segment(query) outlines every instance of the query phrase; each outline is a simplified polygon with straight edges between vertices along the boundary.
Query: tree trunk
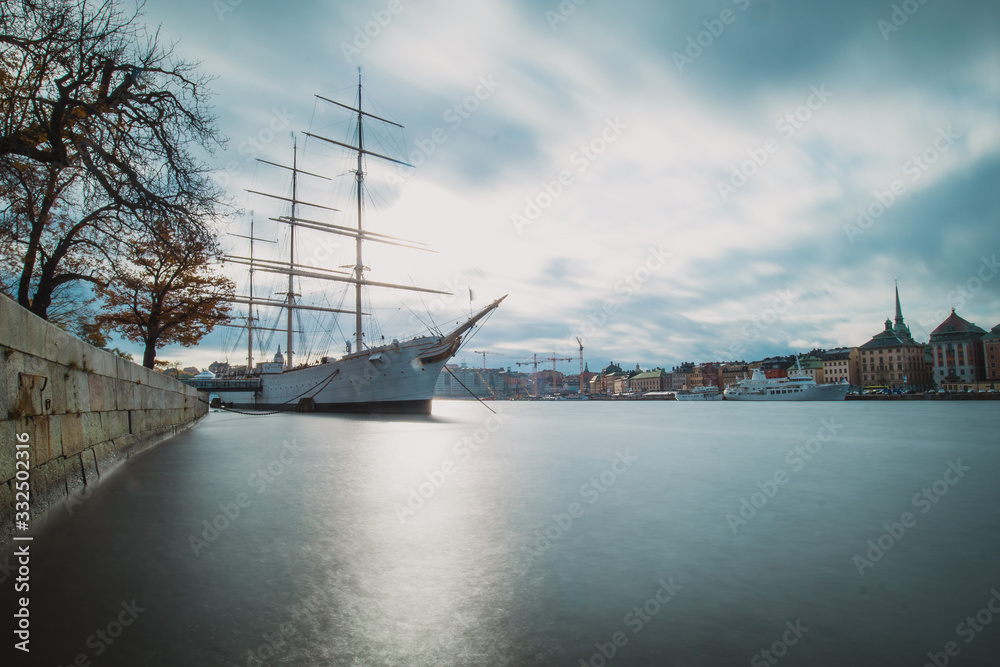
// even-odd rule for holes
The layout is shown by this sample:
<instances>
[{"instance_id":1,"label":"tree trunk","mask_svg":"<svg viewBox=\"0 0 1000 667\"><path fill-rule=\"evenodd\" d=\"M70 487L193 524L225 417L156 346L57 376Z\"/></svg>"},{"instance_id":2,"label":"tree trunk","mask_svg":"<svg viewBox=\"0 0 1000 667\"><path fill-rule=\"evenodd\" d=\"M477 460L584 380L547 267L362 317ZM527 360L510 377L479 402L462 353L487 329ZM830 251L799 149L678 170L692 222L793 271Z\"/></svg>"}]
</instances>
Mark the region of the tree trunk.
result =
<instances>
[{"instance_id":1,"label":"tree trunk","mask_svg":"<svg viewBox=\"0 0 1000 667\"><path fill-rule=\"evenodd\" d=\"M53 287L47 274L43 274L39 282L34 295L31 299L31 303L30 310L36 315L47 321L47 313L48 308L51 304L52 300Z\"/></svg>"},{"instance_id":2,"label":"tree trunk","mask_svg":"<svg viewBox=\"0 0 1000 667\"><path fill-rule=\"evenodd\" d=\"M146 340L143 359L143 366L150 369L154 368L156 353L156 340Z\"/></svg>"}]
</instances>

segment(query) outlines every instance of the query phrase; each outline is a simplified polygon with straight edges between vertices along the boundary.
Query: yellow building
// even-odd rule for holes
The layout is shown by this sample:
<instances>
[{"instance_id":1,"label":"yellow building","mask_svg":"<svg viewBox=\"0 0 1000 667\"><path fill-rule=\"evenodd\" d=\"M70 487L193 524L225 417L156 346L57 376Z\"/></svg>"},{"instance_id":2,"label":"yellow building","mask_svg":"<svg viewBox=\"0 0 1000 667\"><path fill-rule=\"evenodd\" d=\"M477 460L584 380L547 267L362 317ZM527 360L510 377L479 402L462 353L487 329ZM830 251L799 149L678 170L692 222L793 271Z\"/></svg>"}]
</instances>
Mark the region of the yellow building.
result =
<instances>
[{"instance_id":1,"label":"yellow building","mask_svg":"<svg viewBox=\"0 0 1000 667\"><path fill-rule=\"evenodd\" d=\"M860 366L859 362L860 352L858 348L838 348L826 352L822 357L824 383L834 383L847 382L852 385L860 385Z\"/></svg>"}]
</instances>

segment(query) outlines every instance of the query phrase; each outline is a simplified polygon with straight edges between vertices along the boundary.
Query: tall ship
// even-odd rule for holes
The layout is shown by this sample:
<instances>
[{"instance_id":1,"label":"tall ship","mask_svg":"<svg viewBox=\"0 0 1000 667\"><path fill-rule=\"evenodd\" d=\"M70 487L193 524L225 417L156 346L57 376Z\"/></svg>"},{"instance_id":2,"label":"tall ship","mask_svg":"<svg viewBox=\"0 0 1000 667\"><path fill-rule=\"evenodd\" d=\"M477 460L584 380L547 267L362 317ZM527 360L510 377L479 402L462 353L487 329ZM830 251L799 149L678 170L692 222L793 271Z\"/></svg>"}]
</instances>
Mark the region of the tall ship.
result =
<instances>
[{"instance_id":1,"label":"tall ship","mask_svg":"<svg viewBox=\"0 0 1000 667\"><path fill-rule=\"evenodd\" d=\"M751 377L736 382L728 386L724 391L725 400L742 401L841 401L845 399L850 387L849 383L817 384L814 378L800 373L782 378L767 378L760 369L754 369Z\"/></svg>"},{"instance_id":2,"label":"tall ship","mask_svg":"<svg viewBox=\"0 0 1000 667\"><path fill-rule=\"evenodd\" d=\"M245 329L247 341L247 364L242 371L192 381L193 385L219 399L223 406L239 409L276 411L291 410L366 413L430 413L432 398L439 375L473 329L495 311L506 295L472 312L470 290L470 313L443 329L431 323L427 333L403 340L380 337L376 344L371 327L366 328L369 287L451 296L448 291L370 280L363 260L366 243L386 244L414 250L430 250L425 244L367 230L364 219L366 160L372 158L408 167L412 165L370 149L365 142L368 124L379 123L402 128L399 124L372 113L362 107L362 84L359 72L356 102L354 106L315 96L349 114L353 135L344 142L307 132L306 136L350 154L351 191L353 224L333 224L301 210L337 211L330 207L305 201L299 194L299 178L331 179L299 168L297 143L294 148L290 167L261 159L257 161L291 172L291 197L250 190L253 194L285 201L289 213L270 219L287 227L289 253L286 260L265 259L255 255L254 244L266 241L255 236L251 218L249 256L227 256L226 261L249 266L249 293L233 300L248 307L239 328ZM324 356L296 365L296 315L303 311L336 314L336 329L345 318L354 323L353 343L347 340L341 357ZM353 239L354 264L333 268L298 262L295 233L301 229ZM283 329L262 326L259 308L284 309L285 351L254 365L254 336ZM305 302L296 291L302 278L343 284L353 296L353 309ZM283 299L266 298L254 293L254 272L288 276ZM324 335L333 339L332 327Z\"/></svg>"}]
</instances>

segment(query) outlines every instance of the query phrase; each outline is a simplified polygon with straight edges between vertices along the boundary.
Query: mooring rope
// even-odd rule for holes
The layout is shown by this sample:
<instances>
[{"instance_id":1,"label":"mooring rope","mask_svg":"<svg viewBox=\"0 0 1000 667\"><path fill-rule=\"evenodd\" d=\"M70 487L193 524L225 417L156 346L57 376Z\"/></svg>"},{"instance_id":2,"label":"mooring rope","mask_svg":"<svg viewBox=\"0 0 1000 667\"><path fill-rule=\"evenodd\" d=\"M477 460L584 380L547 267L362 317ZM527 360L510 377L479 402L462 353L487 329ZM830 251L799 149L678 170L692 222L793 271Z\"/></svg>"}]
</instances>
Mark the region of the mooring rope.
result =
<instances>
[{"instance_id":1,"label":"mooring rope","mask_svg":"<svg viewBox=\"0 0 1000 667\"><path fill-rule=\"evenodd\" d=\"M460 380L447 366L443 367L451 374L460 385L464 388L485 407L489 410L494 414L497 413L489 406Z\"/></svg>"},{"instance_id":2,"label":"mooring rope","mask_svg":"<svg viewBox=\"0 0 1000 667\"><path fill-rule=\"evenodd\" d=\"M298 395L278 404L279 406L287 404L301 397L305 394L311 391L320 391L328 384L339 374L341 369L337 368L330 376L313 387L309 388ZM229 412L251 416L265 416L278 414L286 411L284 410L277 410L265 412L250 412L238 410L231 408L227 408L220 405L219 409Z\"/></svg>"}]
</instances>

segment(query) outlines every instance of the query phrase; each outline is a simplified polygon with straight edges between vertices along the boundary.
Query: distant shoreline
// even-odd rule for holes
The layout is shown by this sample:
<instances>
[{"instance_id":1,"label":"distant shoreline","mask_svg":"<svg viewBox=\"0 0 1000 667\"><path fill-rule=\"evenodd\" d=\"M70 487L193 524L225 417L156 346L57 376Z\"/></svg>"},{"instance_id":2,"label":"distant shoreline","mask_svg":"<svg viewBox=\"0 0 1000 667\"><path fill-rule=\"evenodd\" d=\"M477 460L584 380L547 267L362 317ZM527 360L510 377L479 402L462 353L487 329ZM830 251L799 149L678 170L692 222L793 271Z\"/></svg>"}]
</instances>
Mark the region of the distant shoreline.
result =
<instances>
[{"instance_id":1,"label":"distant shoreline","mask_svg":"<svg viewBox=\"0 0 1000 667\"><path fill-rule=\"evenodd\" d=\"M866 395L848 394L845 399L849 401L913 401L928 400L937 401L1000 400L1000 393L991 393L961 392L963 393L911 394L872 394ZM669 402L691 402L698 403L702 401L679 401L669 398L647 398L640 396L588 396L587 401L618 401ZM586 402L578 399L569 399L565 401L554 401L540 397L536 399L529 398L505 399L484 399L493 402L520 401L571 402L579 403ZM434 401L450 400L467 401L476 401L475 397L434 397ZM789 402L811 402L809 401L785 401ZM782 401L768 401L772 402L784 402Z\"/></svg>"}]
</instances>

